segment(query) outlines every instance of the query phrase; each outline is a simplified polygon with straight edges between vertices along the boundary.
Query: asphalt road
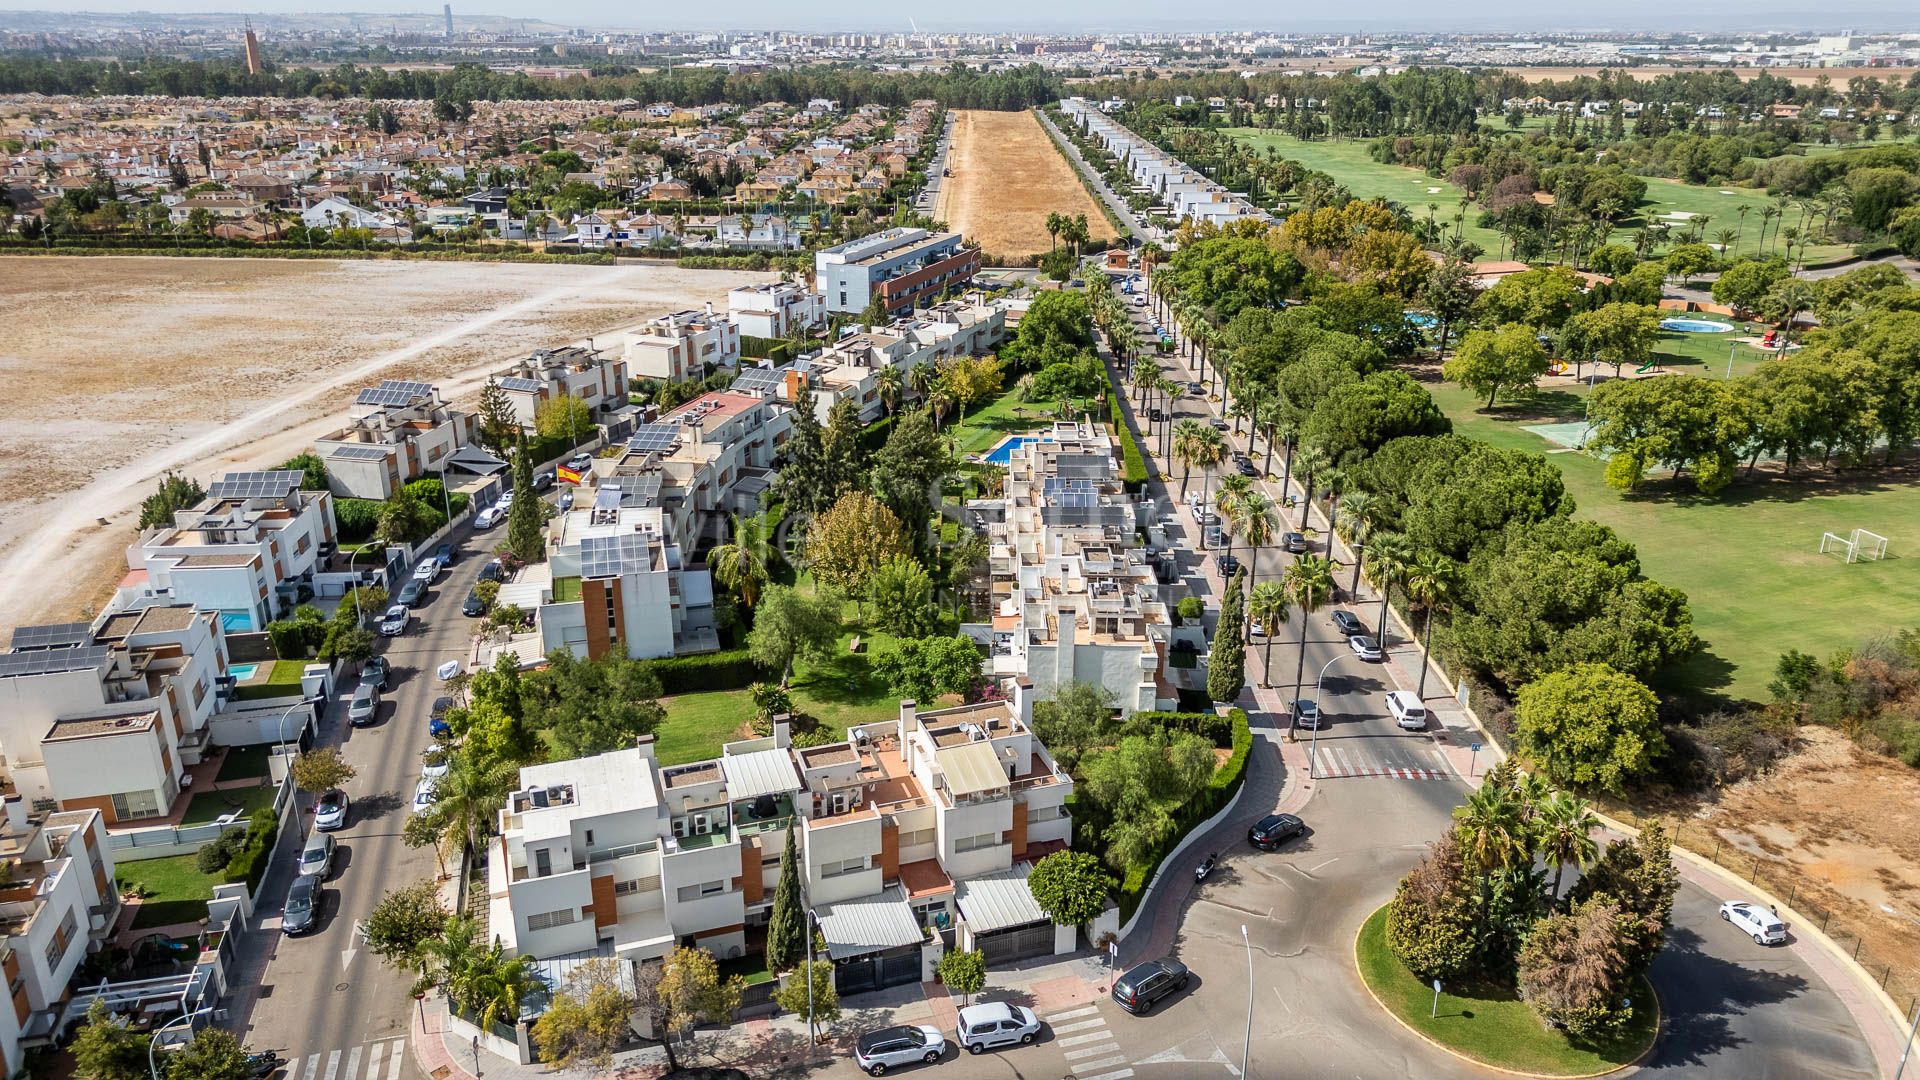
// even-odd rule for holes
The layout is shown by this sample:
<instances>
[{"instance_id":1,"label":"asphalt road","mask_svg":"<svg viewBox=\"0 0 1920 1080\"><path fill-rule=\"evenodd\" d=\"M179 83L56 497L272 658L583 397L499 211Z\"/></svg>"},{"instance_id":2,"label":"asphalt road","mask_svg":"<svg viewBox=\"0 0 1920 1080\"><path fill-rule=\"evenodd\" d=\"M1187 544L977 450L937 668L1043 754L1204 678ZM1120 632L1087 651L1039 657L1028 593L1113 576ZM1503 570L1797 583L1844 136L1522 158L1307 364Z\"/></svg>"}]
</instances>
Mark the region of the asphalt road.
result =
<instances>
[{"instance_id":1,"label":"asphalt road","mask_svg":"<svg viewBox=\"0 0 1920 1080\"><path fill-rule=\"evenodd\" d=\"M356 730L345 723L345 700L354 686L350 678L330 705L317 745L337 746L359 774L345 787L352 801L347 827L335 832L339 852L325 886L321 920L316 932L297 938L280 935L277 915L292 874L291 859L282 859L270 876L261 904L272 955L243 1037L252 1050L276 1050L290 1061L282 1080L395 1080L418 1075L412 1064L403 1065L412 977L392 970L365 949L356 929L387 889L432 877L436 870L433 852L406 848L399 838L420 772L420 754L429 744L428 715L439 684L434 670L446 660L466 655L474 626L460 608L486 560L496 530L462 545L460 560L441 576L404 636L378 639L394 669L377 723ZM311 831L312 815L304 812L301 830Z\"/></svg>"}]
</instances>

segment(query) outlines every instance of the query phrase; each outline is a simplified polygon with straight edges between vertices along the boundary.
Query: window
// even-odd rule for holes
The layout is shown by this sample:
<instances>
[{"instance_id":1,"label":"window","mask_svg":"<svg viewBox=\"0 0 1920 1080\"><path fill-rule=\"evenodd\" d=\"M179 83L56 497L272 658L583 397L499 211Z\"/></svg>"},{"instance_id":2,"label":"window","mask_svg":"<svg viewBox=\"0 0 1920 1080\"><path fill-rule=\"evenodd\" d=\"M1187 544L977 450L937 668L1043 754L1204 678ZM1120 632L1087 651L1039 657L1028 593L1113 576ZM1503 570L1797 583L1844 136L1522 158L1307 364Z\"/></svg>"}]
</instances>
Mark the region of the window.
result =
<instances>
[{"instance_id":1,"label":"window","mask_svg":"<svg viewBox=\"0 0 1920 1080\"><path fill-rule=\"evenodd\" d=\"M1000 843L999 833L995 832L959 838L954 841L954 852L959 853L995 846Z\"/></svg>"},{"instance_id":2,"label":"window","mask_svg":"<svg viewBox=\"0 0 1920 1080\"><path fill-rule=\"evenodd\" d=\"M638 893L640 889L640 881L636 879L629 881L616 881L614 888L615 895L626 895Z\"/></svg>"},{"instance_id":3,"label":"window","mask_svg":"<svg viewBox=\"0 0 1920 1080\"><path fill-rule=\"evenodd\" d=\"M679 889L677 894L679 902L689 902L702 898L718 895L725 891L725 881L715 881L696 885L684 886Z\"/></svg>"},{"instance_id":4,"label":"window","mask_svg":"<svg viewBox=\"0 0 1920 1080\"><path fill-rule=\"evenodd\" d=\"M820 868L820 876L825 879L863 871L867 868L867 861L864 856L852 859L823 863Z\"/></svg>"},{"instance_id":5,"label":"window","mask_svg":"<svg viewBox=\"0 0 1920 1080\"><path fill-rule=\"evenodd\" d=\"M584 831L584 846L591 847L594 845L594 832L590 829Z\"/></svg>"},{"instance_id":6,"label":"window","mask_svg":"<svg viewBox=\"0 0 1920 1080\"><path fill-rule=\"evenodd\" d=\"M72 941L77 933L78 928L76 915L74 909L68 908L60 926L59 935L64 941Z\"/></svg>"},{"instance_id":7,"label":"window","mask_svg":"<svg viewBox=\"0 0 1920 1080\"><path fill-rule=\"evenodd\" d=\"M937 842L937 830L933 827L907 832L902 832L899 836L899 845L901 849Z\"/></svg>"},{"instance_id":8,"label":"window","mask_svg":"<svg viewBox=\"0 0 1920 1080\"><path fill-rule=\"evenodd\" d=\"M529 932L543 930L570 924L576 921L577 915L573 909L567 908L554 911L533 914L527 917L527 928Z\"/></svg>"},{"instance_id":9,"label":"window","mask_svg":"<svg viewBox=\"0 0 1920 1080\"><path fill-rule=\"evenodd\" d=\"M111 798L116 819L124 821L159 816L163 813L155 793L151 790L112 794Z\"/></svg>"},{"instance_id":10,"label":"window","mask_svg":"<svg viewBox=\"0 0 1920 1080\"><path fill-rule=\"evenodd\" d=\"M67 948L67 941L63 936L56 934L47 944L44 955L49 968L57 967Z\"/></svg>"},{"instance_id":11,"label":"window","mask_svg":"<svg viewBox=\"0 0 1920 1080\"><path fill-rule=\"evenodd\" d=\"M539 848L534 851L535 868L534 877L543 877L550 876L552 872L551 855L549 850L545 848Z\"/></svg>"}]
</instances>

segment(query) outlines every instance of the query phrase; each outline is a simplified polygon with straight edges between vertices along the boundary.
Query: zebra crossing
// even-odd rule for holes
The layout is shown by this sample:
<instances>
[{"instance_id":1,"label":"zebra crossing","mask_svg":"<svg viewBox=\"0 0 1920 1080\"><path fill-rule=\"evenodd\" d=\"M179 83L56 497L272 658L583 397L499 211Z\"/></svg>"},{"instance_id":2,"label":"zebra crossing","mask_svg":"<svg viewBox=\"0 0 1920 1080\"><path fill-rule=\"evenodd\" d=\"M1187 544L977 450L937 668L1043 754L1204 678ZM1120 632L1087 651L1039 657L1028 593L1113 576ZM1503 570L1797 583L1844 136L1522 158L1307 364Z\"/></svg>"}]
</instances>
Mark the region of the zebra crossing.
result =
<instances>
[{"instance_id":1,"label":"zebra crossing","mask_svg":"<svg viewBox=\"0 0 1920 1080\"><path fill-rule=\"evenodd\" d=\"M1135 1075L1098 1006L1090 1005L1044 1016L1054 1037L1054 1044L1062 1050L1074 1080L1124 1080Z\"/></svg>"},{"instance_id":2,"label":"zebra crossing","mask_svg":"<svg viewBox=\"0 0 1920 1080\"><path fill-rule=\"evenodd\" d=\"M280 1080L400 1080L406 1055L406 1038L398 1038L341 1049L309 1053L303 1056L290 1054Z\"/></svg>"},{"instance_id":3,"label":"zebra crossing","mask_svg":"<svg viewBox=\"0 0 1920 1080\"><path fill-rule=\"evenodd\" d=\"M1395 740L1390 742L1353 743L1331 746L1324 743L1318 748L1314 776L1322 778L1371 777L1407 780L1450 780L1455 776L1442 751L1435 747L1411 745Z\"/></svg>"}]
</instances>

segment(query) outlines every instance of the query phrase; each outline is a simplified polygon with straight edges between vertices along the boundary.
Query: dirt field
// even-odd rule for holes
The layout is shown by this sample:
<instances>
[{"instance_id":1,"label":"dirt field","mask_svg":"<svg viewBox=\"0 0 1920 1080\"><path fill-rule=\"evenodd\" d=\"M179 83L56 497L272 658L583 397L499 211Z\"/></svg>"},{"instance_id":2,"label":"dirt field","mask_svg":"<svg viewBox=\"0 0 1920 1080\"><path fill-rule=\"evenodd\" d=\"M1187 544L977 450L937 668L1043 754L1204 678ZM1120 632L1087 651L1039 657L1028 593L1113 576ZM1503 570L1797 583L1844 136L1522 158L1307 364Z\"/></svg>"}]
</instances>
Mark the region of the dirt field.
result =
<instances>
[{"instance_id":1,"label":"dirt field","mask_svg":"<svg viewBox=\"0 0 1920 1080\"><path fill-rule=\"evenodd\" d=\"M1920 990L1920 772L1894 759L1864 753L1834 730L1808 727L1800 731L1806 745L1768 775L1733 786L1707 811L1681 824L1680 834L1687 846L1716 860L1745 878L1754 875L1808 918L1826 922L1825 930L1845 947L1862 942L1859 959L1876 979L1891 964L1890 987L1897 1001Z\"/></svg>"},{"instance_id":2,"label":"dirt field","mask_svg":"<svg viewBox=\"0 0 1920 1080\"><path fill-rule=\"evenodd\" d=\"M562 345L627 326L664 312L719 299L734 285L769 280L766 274L679 270L667 266L593 267L435 262L307 262L233 259L0 257L0 376L9 390L0 401L0 628L68 617L101 600L124 572L123 547L133 539L134 512L157 478L170 468L204 480L228 468L266 468L306 448L315 436L344 421L344 406L359 388L392 376L433 380L455 401L472 399L488 372L538 347Z\"/></svg>"},{"instance_id":3,"label":"dirt field","mask_svg":"<svg viewBox=\"0 0 1920 1080\"><path fill-rule=\"evenodd\" d=\"M958 111L948 166L953 175L943 183L934 216L979 245L988 256L1029 256L1048 251L1053 244L1044 226L1047 213L1086 214L1092 239L1109 240L1116 235L1100 209L1032 112Z\"/></svg>"}]
</instances>

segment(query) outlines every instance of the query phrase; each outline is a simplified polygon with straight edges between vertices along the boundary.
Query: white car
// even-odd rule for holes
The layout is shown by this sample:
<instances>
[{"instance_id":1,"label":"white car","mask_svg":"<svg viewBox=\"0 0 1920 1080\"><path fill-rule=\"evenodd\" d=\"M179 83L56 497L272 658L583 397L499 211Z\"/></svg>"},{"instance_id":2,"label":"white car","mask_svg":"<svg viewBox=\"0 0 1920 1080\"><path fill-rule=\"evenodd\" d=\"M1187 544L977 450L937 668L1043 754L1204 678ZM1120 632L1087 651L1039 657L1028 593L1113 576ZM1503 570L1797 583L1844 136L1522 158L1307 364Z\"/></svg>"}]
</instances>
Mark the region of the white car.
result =
<instances>
[{"instance_id":1,"label":"white car","mask_svg":"<svg viewBox=\"0 0 1920 1080\"><path fill-rule=\"evenodd\" d=\"M379 625L379 632L384 636L398 636L404 633L412 618L410 609L405 604L396 604L389 607L383 615Z\"/></svg>"},{"instance_id":2,"label":"white car","mask_svg":"<svg viewBox=\"0 0 1920 1080\"><path fill-rule=\"evenodd\" d=\"M972 1053L978 1054L997 1046L1032 1043L1037 1037L1041 1024L1032 1009L1000 1002L986 1002L963 1009L958 1014L957 1032L959 1043Z\"/></svg>"},{"instance_id":3,"label":"white car","mask_svg":"<svg viewBox=\"0 0 1920 1080\"><path fill-rule=\"evenodd\" d=\"M437 781L448 773L449 767L449 756L443 748L433 745L423 752L422 781ZM430 754L434 760L428 760Z\"/></svg>"},{"instance_id":4,"label":"white car","mask_svg":"<svg viewBox=\"0 0 1920 1080\"><path fill-rule=\"evenodd\" d=\"M1749 935L1757 944L1768 945L1785 944L1787 940L1786 926L1772 910L1747 901L1726 901L1720 907L1720 917Z\"/></svg>"},{"instance_id":5,"label":"white car","mask_svg":"<svg viewBox=\"0 0 1920 1080\"><path fill-rule=\"evenodd\" d=\"M1383 656L1378 640L1369 635L1356 635L1348 638L1349 649L1359 658L1368 661L1381 661Z\"/></svg>"},{"instance_id":6,"label":"white car","mask_svg":"<svg viewBox=\"0 0 1920 1080\"><path fill-rule=\"evenodd\" d=\"M433 803L437 786L437 780L423 777L416 787L412 802L412 810L417 813L428 809Z\"/></svg>"},{"instance_id":7,"label":"white car","mask_svg":"<svg viewBox=\"0 0 1920 1080\"><path fill-rule=\"evenodd\" d=\"M441 568L438 558L430 556L419 563L412 576L416 580L430 584L438 577Z\"/></svg>"},{"instance_id":8,"label":"white car","mask_svg":"<svg viewBox=\"0 0 1920 1080\"><path fill-rule=\"evenodd\" d=\"M858 1066L873 1076L881 1076L891 1067L922 1062L929 1064L935 1063L944 1055L947 1045L941 1030L930 1026L895 1026L866 1033L857 1040L855 1059Z\"/></svg>"},{"instance_id":9,"label":"white car","mask_svg":"<svg viewBox=\"0 0 1920 1080\"><path fill-rule=\"evenodd\" d=\"M1387 707L1397 726L1403 729L1415 731L1424 731L1427 727L1428 713L1420 699L1414 693L1403 691L1392 691L1387 696Z\"/></svg>"},{"instance_id":10,"label":"white car","mask_svg":"<svg viewBox=\"0 0 1920 1080\"><path fill-rule=\"evenodd\" d=\"M475 517L474 528L481 530L491 529L504 521L507 515L507 508L505 504L497 504L481 509Z\"/></svg>"}]
</instances>

